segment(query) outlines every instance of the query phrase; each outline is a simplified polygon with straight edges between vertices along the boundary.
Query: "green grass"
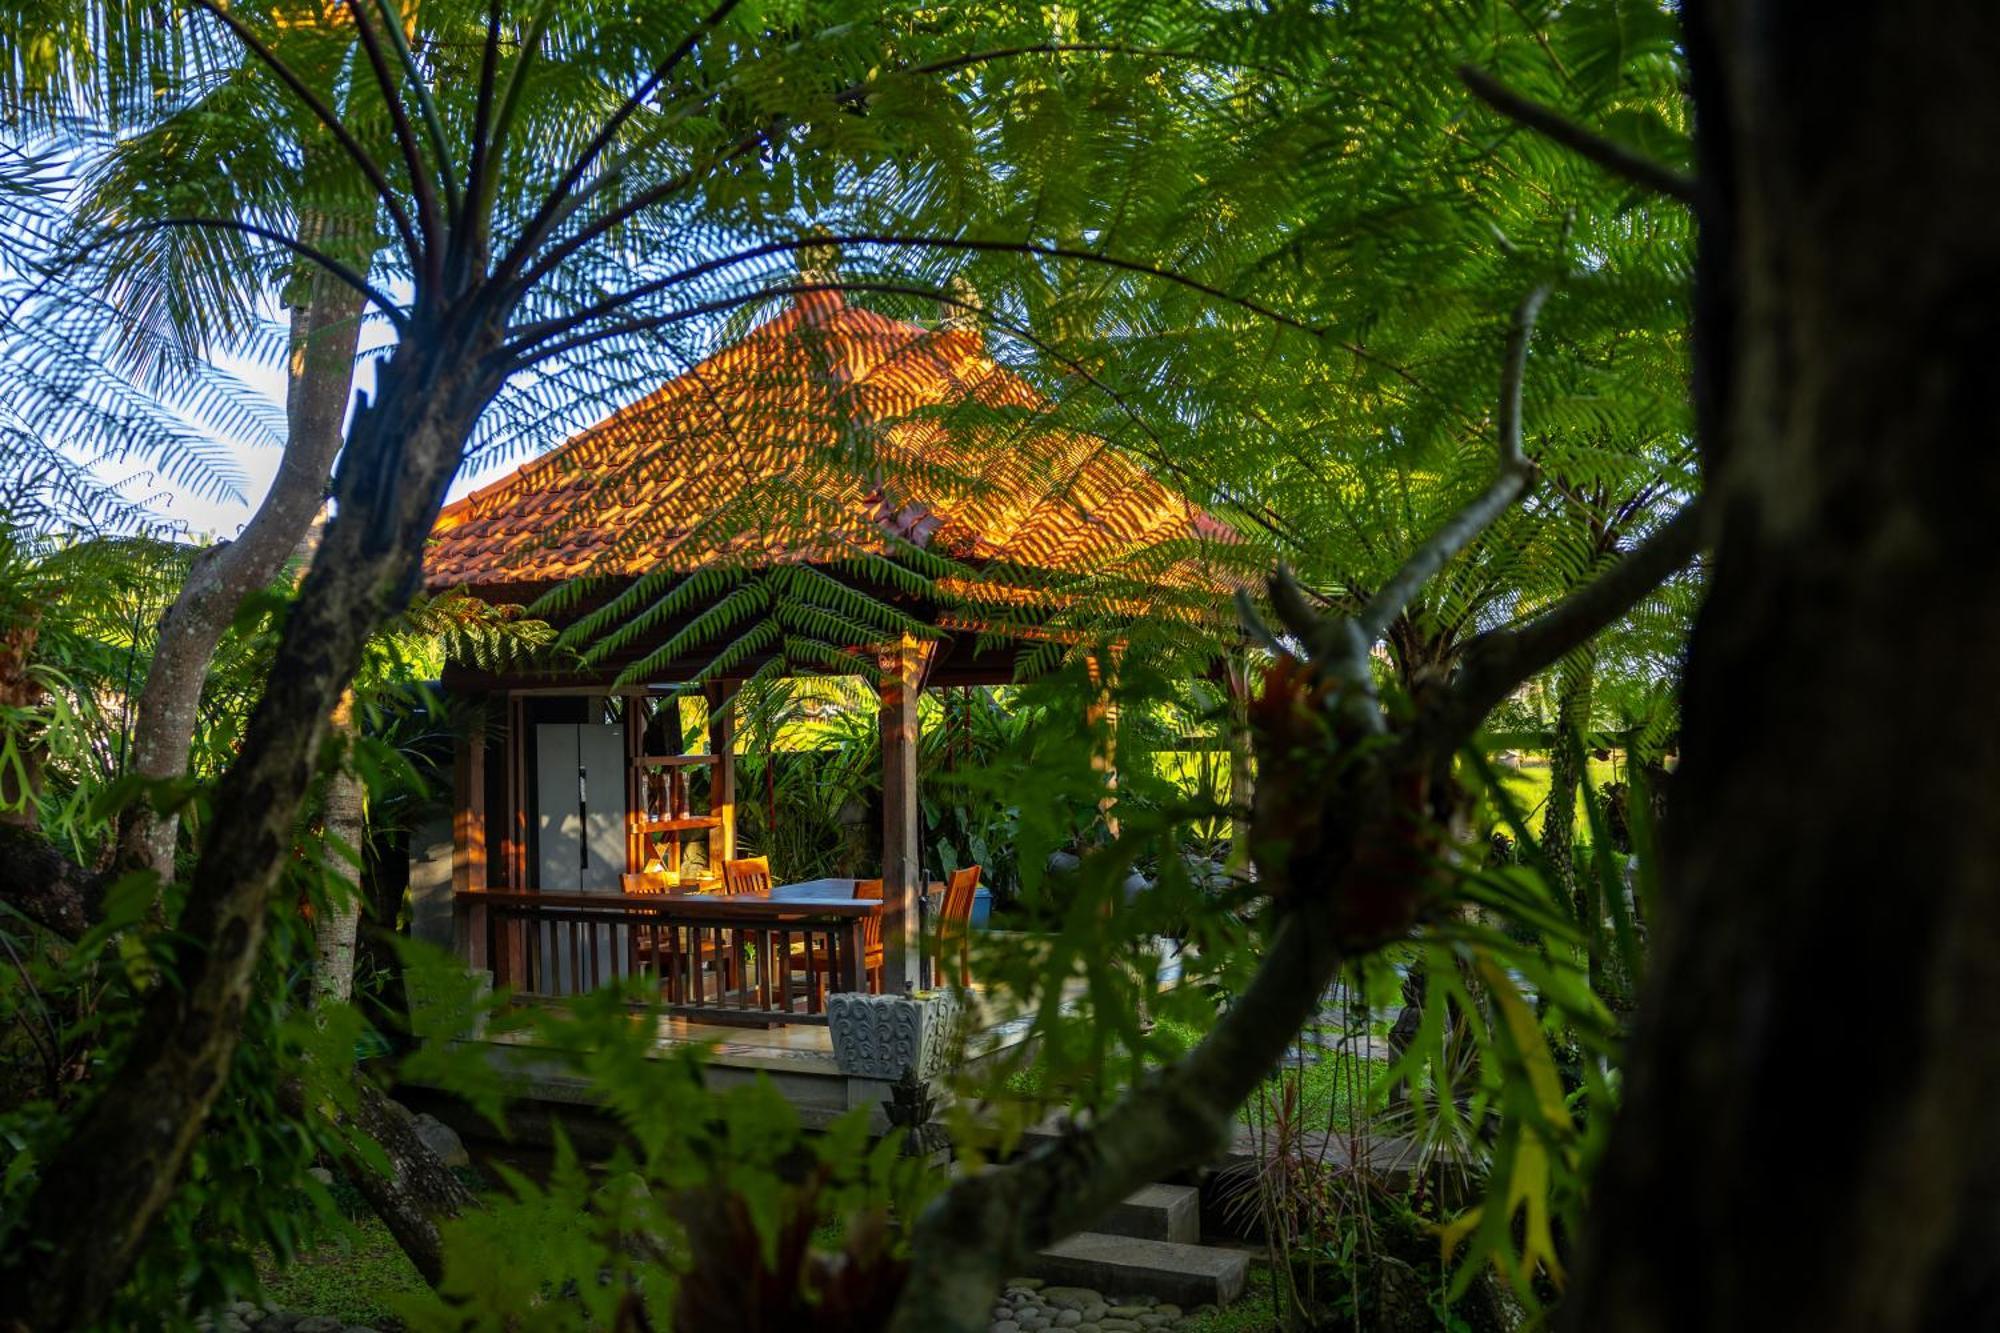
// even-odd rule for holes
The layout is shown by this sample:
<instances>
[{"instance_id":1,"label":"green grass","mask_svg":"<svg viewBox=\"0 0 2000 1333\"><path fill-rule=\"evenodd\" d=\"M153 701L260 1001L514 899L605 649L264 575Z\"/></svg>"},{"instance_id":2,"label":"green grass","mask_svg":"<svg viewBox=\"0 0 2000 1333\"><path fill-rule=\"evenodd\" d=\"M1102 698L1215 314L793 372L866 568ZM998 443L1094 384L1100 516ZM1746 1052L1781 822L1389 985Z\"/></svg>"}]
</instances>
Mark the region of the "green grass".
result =
<instances>
[{"instance_id":1,"label":"green grass","mask_svg":"<svg viewBox=\"0 0 2000 1333\"><path fill-rule=\"evenodd\" d=\"M424 1282L381 1222L367 1214L354 1221L352 1232L344 1237L333 1237L281 1269L261 1255L258 1267L265 1297L290 1313L333 1316L346 1324L364 1324L379 1327L401 1327L391 1310L394 1297L423 1290Z\"/></svg>"},{"instance_id":2,"label":"green grass","mask_svg":"<svg viewBox=\"0 0 2000 1333\"><path fill-rule=\"evenodd\" d=\"M1279 1079L1267 1083L1268 1097L1254 1096L1238 1113L1244 1124L1255 1125L1267 1120L1278 1108L1282 1082L1297 1080L1300 1088L1296 1113L1302 1125L1310 1131L1336 1130L1344 1131L1356 1128L1372 1086L1379 1080L1386 1066L1348 1050L1326 1050L1318 1061L1302 1065L1288 1060L1281 1068Z\"/></svg>"},{"instance_id":3,"label":"green grass","mask_svg":"<svg viewBox=\"0 0 2000 1333\"><path fill-rule=\"evenodd\" d=\"M1347 1049L1321 1050L1319 1059L1302 1064L1288 1060L1279 1071L1282 1079L1300 1082L1297 1114L1304 1128L1314 1131L1355 1129L1369 1090L1381 1076L1386 1066ZM1062 1091L1051 1087L1043 1066L1032 1065L1010 1072L1004 1085L1006 1094L1025 1101L1052 1100ZM1238 1118L1245 1126L1266 1122L1278 1103L1281 1084L1276 1078L1265 1085L1271 1091L1268 1104L1256 1097L1239 1109ZM1161 1025L1184 1051L1199 1037L1194 1029L1164 1020Z\"/></svg>"},{"instance_id":4,"label":"green grass","mask_svg":"<svg viewBox=\"0 0 2000 1333\"><path fill-rule=\"evenodd\" d=\"M1267 1274L1262 1264L1253 1264L1244 1294L1232 1305L1198 1316L1188 1317L1176 1325L1177 1333L1269 1333L1280 1325Z\"/></svg>"},{"instance_id":5,"label":"green grass","mask_svg":"<svg viewBox=\"0 0 2000 1333\"><path fill-rule=\"evenodd\" d=\"M1526 814L1529 827L1536 833L1540 832L1551 785L1551 771L1545 755L1528 754L1519 768L1495 767L1502 782ZM1587 763L1588 780L1593 791L1623 775L1621 766L1615 767L1611 761L1592 758ZM1577 821L1579 835L1587 838L1588 827L1581 796L1579 791Z\"/></svg>"}]
</instances>

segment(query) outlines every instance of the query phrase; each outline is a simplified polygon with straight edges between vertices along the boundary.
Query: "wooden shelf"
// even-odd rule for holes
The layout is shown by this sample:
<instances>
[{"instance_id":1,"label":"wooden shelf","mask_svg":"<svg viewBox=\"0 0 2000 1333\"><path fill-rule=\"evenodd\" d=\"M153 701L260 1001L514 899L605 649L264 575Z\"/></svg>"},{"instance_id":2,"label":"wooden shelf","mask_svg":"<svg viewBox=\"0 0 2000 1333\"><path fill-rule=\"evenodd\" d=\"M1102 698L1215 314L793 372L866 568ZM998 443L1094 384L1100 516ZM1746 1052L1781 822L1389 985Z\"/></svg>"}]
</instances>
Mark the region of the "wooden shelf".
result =
<instances>
[{"instance_id":1,"label":"wooden shelf","mask_svg":"<svg viewBox=\"0 0 2000 1333\"><path fill-rule=\"evenodd\" d=\"M647 834L679 832L710 829L719 827L721 822L718 818L689 816L680 818L643 821L641 825L642 832Z\"/></svg>"},{"instance_id":2,"label":"wooden shelf","mask_svg":"<svg viewBox=\"0 0 2000 1333\"><path fill-rule=\"evenodd\" d=\"M717 763L717 756L712 754L689 754L673 756L642 756L639 762L644 766L651 768L670 768L709 765Z\"/></svg>"}]
</instances>

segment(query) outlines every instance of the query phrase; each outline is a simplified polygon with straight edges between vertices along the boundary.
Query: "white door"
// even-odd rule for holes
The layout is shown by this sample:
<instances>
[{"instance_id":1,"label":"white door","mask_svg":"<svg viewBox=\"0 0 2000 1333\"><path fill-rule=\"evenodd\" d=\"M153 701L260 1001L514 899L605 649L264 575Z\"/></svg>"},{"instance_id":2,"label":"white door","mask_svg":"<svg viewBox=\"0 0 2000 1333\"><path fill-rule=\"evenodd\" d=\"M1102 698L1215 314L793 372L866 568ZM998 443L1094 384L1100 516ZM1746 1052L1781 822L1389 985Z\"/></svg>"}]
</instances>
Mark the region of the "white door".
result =
<instances>
[{"instance_id":1,"label":"white door","mask_svg":"<svg viewBox=\"0 0 2000 1333\"><path fill-rule=\"evenodd\" d=\"M615 724L540 724L537 728L538 891L550 893L621 893L625 861L626 782L623 727ZM545 924L542 929L542 955L548 965L540 986L545 993L569 994L578 987L570 962L573 926ZM626 951L625 929L621 926L615 933L596 931L597 976L622 972Z\"/></svg>"}]
</instances>

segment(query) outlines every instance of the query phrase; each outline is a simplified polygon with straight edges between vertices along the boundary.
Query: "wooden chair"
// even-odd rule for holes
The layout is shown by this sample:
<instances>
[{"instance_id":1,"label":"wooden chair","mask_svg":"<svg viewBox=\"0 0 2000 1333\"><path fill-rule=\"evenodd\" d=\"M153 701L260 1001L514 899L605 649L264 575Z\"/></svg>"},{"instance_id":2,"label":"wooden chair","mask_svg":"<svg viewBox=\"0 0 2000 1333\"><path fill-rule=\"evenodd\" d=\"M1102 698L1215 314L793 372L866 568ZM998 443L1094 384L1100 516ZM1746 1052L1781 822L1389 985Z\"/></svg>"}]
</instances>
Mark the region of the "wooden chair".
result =
<instances>
[{"instance_id":1,"label":"wooden chair","mask_svg":"<svg viewBox=\"0 0 2000 1333\"><path fill-rule=\"evenodd\" d=\"M862 919L861 934L864 972L870 992L879 993L883 990L884 952L882 933L882 917L879 912ZM855 900L882 900L884 893L884 880L877 879L857 880L854 892Z\"/></svg>"},{"instance_id":2,"label":"wooden chair","mask_svg":"<svg viewBox=\"0 0 2000 1333\"><path fill-rule=\"evenodd\" d=\"M885 966L881 915L877 913L862 918L860 934L862 949L864 977L870 993L882 993ZM856 880L853 896L855 900L881 900L884 895L884 880L878 879ZM824 987L824 975L830 968L830 960L816 953L808 961L815 987ZM825 993L821 991L822 1007Z\"/></svg>"},{"instance_id":3,"label":"wooden chair","mask_svg":"<svg viewBox=\"0 0 2000 1333\"><path fill-rule=\"evenodd\" d=\"M969 959L970 917L982 870L977 864L952 872L945 888L934 933L936 965L941 972L952 955L956 954L959 986L970 986Z\"/></svg>"},{"instance_id":4,"label":"wooden chair","mask_svg":"<svg viewBox=\"0 0 2000 1333\"><path fill-rule=\"evenodd\" d=\"M772 886L772 877L767 857L759 856L733 860L725 860L722 864L723 891L727 894L769 896Z\"/></svg>"},{"instance_id":5,"label":"wooden chair","mask_svg":"<svg viewBox=\"0 0 2000 1333\"><path fill-rule=\"evenodd\" d=\"M634 923L630 928L630 963L636 969L651 965L657 978L669 975L669 958L662 956L662 933L656 925ZM624 873L621 879L623 892L630 895L664 896L673 890L668 876L663 872Z\"/></svg>"}]
</instances>

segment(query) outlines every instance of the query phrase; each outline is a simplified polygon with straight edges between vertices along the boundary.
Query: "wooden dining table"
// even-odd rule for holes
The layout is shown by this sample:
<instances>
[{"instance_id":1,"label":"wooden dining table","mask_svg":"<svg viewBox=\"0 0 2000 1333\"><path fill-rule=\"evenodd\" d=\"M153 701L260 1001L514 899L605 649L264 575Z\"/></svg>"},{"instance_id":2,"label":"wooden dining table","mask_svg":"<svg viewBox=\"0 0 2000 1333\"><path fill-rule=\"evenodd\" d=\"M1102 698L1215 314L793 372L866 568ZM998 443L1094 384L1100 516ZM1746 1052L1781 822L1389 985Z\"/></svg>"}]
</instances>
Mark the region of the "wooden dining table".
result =
<instances>
[{"instance_id":1,"label":"wooden dining table","mask_svg":"<svg viewBox=\"0 0 2000 1333\"><path fill-rule=\"evenodd\" d=\"M824 1021L824 1002L813 973L821 971L834 991L862 991L866 984L862 944L862 920L882 910L880 900L723 894L533 893L469 890L454 895L460 906L485 917L483 935L497 979L530 994L576 993L649 965L658 971L669 1008L711 1016L782 1017L796 1022L792 980L804 979L805 1021Z\"/></svg>"}]
</instances>

